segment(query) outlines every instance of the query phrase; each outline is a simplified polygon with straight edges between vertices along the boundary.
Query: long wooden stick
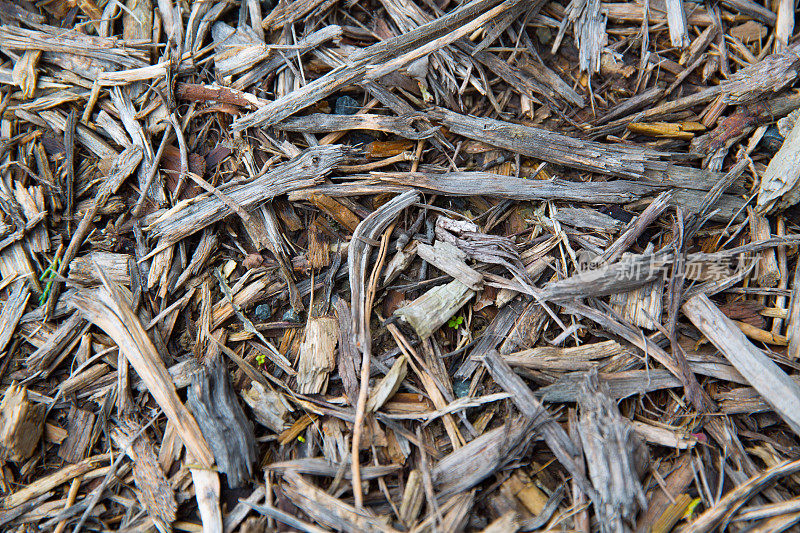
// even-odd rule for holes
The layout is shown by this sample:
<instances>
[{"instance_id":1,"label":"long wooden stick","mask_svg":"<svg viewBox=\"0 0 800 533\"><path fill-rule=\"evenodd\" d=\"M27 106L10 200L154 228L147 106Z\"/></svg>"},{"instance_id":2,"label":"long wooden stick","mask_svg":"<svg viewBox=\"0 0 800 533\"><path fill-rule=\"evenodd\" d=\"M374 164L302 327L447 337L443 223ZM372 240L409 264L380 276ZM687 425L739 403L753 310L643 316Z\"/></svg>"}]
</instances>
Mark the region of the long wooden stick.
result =
<instances>
[{"instance_id":1,"label":"long wooden stick","mask_svg":"<svg viewBox=\"0 0 800 533\"><path fill-rule=\"evenodd\" d=\"M682 307L684 313L692 322L715 346L774 409L795 432L800 436L800 387L766 355L749 341L741 330L714 305L706 296L701 294L688 300Z\"/></svg>"}]
</instances>

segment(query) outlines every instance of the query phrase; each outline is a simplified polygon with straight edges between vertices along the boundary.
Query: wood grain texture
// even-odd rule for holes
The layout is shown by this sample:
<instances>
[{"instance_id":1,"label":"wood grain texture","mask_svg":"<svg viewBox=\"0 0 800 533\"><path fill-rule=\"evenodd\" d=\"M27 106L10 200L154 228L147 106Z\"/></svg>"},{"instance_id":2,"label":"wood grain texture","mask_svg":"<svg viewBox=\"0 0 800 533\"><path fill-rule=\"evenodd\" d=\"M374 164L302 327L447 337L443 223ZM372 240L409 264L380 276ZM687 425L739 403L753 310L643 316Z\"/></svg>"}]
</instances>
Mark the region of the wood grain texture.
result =
<instances>
[{"instance_id":1,"label":"wood grain texture","mask_svg":"<svg viewBox=\"0 0 800 533\"><path fill-rule=\"evenodd\" d=\"M249 209L278 195L317 184L338 165L346 160L348 152L346 148L338 145L332 145L309 149L302 155L269 171L264 175L249 182L224 189L224 193L244 209ZM217 196L207 195L179 203L175 207L148 220L147 230L154 237L163 238L165 243L173 243L233 214L233 210Z\"/></svg>"},{"instance_id":2,"label":"wood grain texture","mask_svg":"<svg viewBox=\"0 0 800 533\"><path fill-rule=\"evenodd\" d=\"M242 486L251 476L256 458L255 441L252 424L248 419L238 401L229 380L228 373L223 361L218 357L213 357L200 368L193 377L187 396L187 405L192 411L202 432L203 439L208 443L220 472L226 474L228 483L233 489Z\"/></svg>"},{"instance_id":3,"label":"wood grain texture","mask_svg":"<svg viewBox=\"0 0 800 533\"><path fill-rule=\"evenodd\" d=\"M683 312L692 322L714 345L765 399L796 433L800 434L800 386L795 382L768 357L748 340L739 328L734 325L705 295L698 295L688 300L682 307Z\"/></svg>"}]
</instances>

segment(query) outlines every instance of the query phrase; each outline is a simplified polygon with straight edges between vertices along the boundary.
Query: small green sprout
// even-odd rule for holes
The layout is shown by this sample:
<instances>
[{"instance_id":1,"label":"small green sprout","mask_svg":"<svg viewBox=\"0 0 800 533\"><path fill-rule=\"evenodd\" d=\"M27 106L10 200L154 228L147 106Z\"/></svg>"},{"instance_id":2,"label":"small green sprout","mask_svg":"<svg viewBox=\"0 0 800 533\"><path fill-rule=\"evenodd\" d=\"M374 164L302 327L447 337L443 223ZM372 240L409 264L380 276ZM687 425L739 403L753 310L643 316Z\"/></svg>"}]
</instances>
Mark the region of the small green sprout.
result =
<instances>
[{"instance_id":1,"label":"small green sprout","mask_svg":"<svg viewBox=\"0 0 800 533\"><path fill-rule=\"evenodd\" d=\"M260 353L256 355L256 360L259 366L263 366L265 364L266 358L265 354L261 353Z\"/></svg>"},{"instance_id":2,"label":"small green sprout","mask_svg":"<svg viewBox=\"0 0 800 533\"><path fill-rule=\"evenodd\" d=\"M452 328L457 330L462 324L464 320L464 316L460 316L456 317L451 317L447 325Z\"/></svg>"},{"instance_id":3,"label":"small green sprout","mask_svg":"<svg viewBox=\"0 0 800 533\"><path fill-rule=\"evenodd\" d=\"M51 263L43 273L39 279L39 281L45 281L47 278L47 283L43 292L39 297L39 306L44 305L48 298L54 279L57 274L57 269L60 263L60 259L56 258L53 263Z\"/></svg>"}]
</instances>

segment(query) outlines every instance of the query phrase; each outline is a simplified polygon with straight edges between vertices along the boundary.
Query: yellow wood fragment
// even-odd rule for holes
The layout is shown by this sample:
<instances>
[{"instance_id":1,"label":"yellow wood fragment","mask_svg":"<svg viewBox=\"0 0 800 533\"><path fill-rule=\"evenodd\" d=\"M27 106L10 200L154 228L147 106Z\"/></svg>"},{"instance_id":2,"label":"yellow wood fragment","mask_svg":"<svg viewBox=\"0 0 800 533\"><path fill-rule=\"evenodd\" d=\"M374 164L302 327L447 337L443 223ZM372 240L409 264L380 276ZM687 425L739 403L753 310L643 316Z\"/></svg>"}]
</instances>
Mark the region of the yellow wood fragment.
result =
<instances>
[{"instance_id":1,"label":"yellow wood fragment","mask_svg":"<svg viewBox=\"0 0 800 533\"><path fill-rule=\"evenodd\" d=\"M629 123L627 129L633 133L663 138L675 138L685 140L691 140L694 136L694 132L704 131L705 127L701 123L693 122L672 123L666 122L652 122L648 123Z\"/></svg>"},{"instance_id":2,"label":"yellow wood fragment","mask_svg":"<svg viewBox=\"0 0 800 533\"><path fill-rule=\"evenodd\" d=\"M777 346L788 346L788 339L785 335L774 334L768 331L756 327L748 323L737 321L733 321L742 331L746 336L754 340Z\"/></svg>"},{"instance_id":3,"label":"yellow wood fragment","mask_svg":"<svg viewBox=\"0 0 800 533\"><path fill-rule=\"evenodd\" d=\"M312 423L318 419L318 416L314 414L305 414L296 421L292 426L281 433L278 437L279 444L284 445L294 440Z\"/></svg>"},{"instance_id":4,"label":"yellow wood fragment","mask_svg":"<svg viewBox=\"0 0 800 533\"><path fill-rule=\"evenodd\" d=\"M650 529L651 533L666 533L672 530L674 526L686 513L692 502L692 498L686 494L681 494L675 498L675 502L668 507L656 520Z\"/></svg>"}]
</instances>

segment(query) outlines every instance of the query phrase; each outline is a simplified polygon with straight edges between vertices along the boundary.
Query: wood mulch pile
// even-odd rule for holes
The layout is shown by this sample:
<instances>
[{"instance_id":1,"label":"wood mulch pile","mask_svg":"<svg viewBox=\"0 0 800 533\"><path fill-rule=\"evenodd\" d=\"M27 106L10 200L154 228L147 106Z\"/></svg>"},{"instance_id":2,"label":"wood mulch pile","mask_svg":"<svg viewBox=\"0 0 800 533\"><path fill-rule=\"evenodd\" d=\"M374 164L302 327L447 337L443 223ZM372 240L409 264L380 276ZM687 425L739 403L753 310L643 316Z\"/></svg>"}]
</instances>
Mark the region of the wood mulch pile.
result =
<instances>
[{"instance_id":1,"label":"wood mulch pile","mask_svg":"<svg viewBox=\"0 0 800 533\"><path fill-rule=\"evenodd\" d=\"M0 531L378 531L407 532L494 531L784 531L800 524L800 209L799 43L793 44L794 2L787 0L634 1L450 0L0 0Z\"/></svg>"}]
</instances>

